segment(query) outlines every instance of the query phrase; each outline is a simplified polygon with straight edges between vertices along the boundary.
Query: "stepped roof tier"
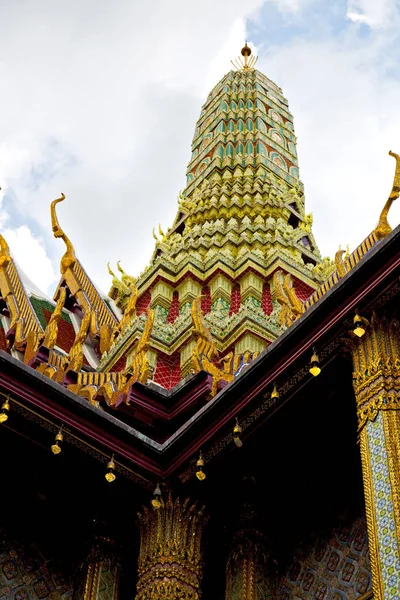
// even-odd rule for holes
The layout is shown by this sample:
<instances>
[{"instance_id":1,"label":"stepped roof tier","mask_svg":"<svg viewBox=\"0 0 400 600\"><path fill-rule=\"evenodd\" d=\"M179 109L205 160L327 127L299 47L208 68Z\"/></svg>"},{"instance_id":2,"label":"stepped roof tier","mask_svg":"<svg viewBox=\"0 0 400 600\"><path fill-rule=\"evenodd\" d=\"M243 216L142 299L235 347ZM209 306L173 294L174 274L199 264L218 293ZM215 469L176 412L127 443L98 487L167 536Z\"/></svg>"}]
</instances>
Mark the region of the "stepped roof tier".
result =
<instances>
[{"instance_id":1,"label":"stepped roof tier","mask_svg":"<svg viewBox=\"0 0 400 600\"><path fill-rule=\"evenodd\" d=\"M191 371L196 332L193 328L191 310L193 301L200 296L204 322L215 340L214 360L218 355L231 375L275 340L303 309L303 303L336 267L328 259L322 260L312 232L312 215L306 214L303 186L300 180L292 115L280 88L258 71L249 67L230 72L214 87L203 106L194 134L191 159L187 169L187 186L179 196L177 216L171 228L165 233L159 228L151 264L135 282L138 293L138 315L148 306L154 310L154 321L149 346L152 380L170 389ZM139 321L118 339L101 359L100 368L110 370L131 349L143 323ZM110 293L122 310L127 304L130 290L123 287L125 274L120 282L115 276Z\"/></svg>"}]
</instances>

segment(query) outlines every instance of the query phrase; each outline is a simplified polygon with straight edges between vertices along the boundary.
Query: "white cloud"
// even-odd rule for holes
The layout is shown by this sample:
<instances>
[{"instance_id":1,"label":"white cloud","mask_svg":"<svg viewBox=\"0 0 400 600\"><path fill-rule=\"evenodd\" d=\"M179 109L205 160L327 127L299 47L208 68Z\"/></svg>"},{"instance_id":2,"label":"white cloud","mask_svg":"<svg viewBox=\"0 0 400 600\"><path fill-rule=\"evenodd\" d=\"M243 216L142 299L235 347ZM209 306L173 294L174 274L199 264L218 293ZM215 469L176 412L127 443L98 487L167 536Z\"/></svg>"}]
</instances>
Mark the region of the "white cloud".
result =
<instances>
[{"instance_id":1,"label":"white cloud","mask_svg":"<svg viewBox=\"0 0 400 600\"><path fill-rule=\"evenodd\" d=\"M51 261L46 254L42 239L34 235L28 227L24 225L13 229L6 229L1 232L8 244L13 257L17 264L28 277L33 273L35 277L33 282L39 289L45 291L58 280L58 276L54 269Z\"/></svg>"},{"instance_id":2,"label":"white cloud","mask_svg":"<svg viewBox=\"0 0 400 600\"><path fill-rule=\"evenodd\" d=\"M304 9L312 0L267 0L276 6L281 12L297 13Z\"/></svg>"},{"instance_id":3,"label":"white cloud","mask_svg":"<svg viewBox=\"0 0 400 600\"><path fill-rule=\"evenodd\" d=\"M307 210L314 212L314 232L321 251L332 256L340 244L344 247L348 242L353 250L374 228L392 186L395 162L388 154L389 149L400 153L400 86L397 79L386 76L385 48L381 46L381 40L360 42L351 37L325 41L295 41L283 48L271 51L267 60L269 76L280 84L289 101L297 136L301 178L305 184ZM388 218L394 228L400 221L400 205L397 201Z\"/></svg>"},{"instance_id":4,"label":"white cloud","mask_svg":"<svg viewBox=\"0 0 400 600\"><path fill-rule=\"evenodd\" d=\"M350 20L367 25L372 28L380 28L392 26L394 20L398 21L399 13L399 4L398 0L349 0L348 7L347 16Z\"/></svg>"},{"instance_id":5,"label":"white cloud","mask_svg":"<svg viewBox=\"0 0 400 600\"><path fill-rule=\"evenodd\" d=\"M0 5L0 55L8 59L0 61L0 77L3 91L0 115L0 183L13 199L13 209L31 226L22 231L0 206L0 223L18 260L31 279L46 288L55 276L46 260L46 247L56 269L64 248L61 241L52 239L49 212L50 201L64 191L68 199L58 207L60 222L73 242L81 262L99 286L107 291L110 282L105 262L121 260L125 270L137 274L149 260L153 249L152 227L160 222L165 230L175 217L177 193L184 185L191 140L201 106L212 86L230 69L230 59L238 55L244 41L245 17L256 14L263 0L204 1L200 4L178 0L154 0L150 6L127 0L56 3L49 0L28 0ZM340 243L355 245L373 228L391 185L393 164L386 151L399 150L400 134L398 111L400 85L385 74L385 68L398 68L386 47L386 36L358 41L351 32L337 40L290 42L283 48L273 48L259 59L258 67L283 87L295 117L295 129L299 139L300 170L306 187L308 208L314 210L316 235L322 251L332 254ZM383 23L396 3L385 0L378 2L380 12L365 0L349 3L349 12L360 12L374 23ZM313 0L267 0L290 16L309 6ZM34 245L41 257L24 261L21 255ZM33 234L33 218L41 228L43 241ZM394 207L390 220L394 225L399 221L399 207Z\"/></svg>"},{"instance_id":6,"label":"white cloud","mask_svg":"<svg viewBox=\"0 0 400 600\"><path fill-rule=\"evenodd\" d=\"M165 227L175 218L177 192L184 186L186 165L190 155L190 142L202 103L208 93L205 83L214 84L230 67L226 54L237 55L243 43L245 16L257 10L263 0L219 2L204 0L200 5L182 0L154 0L150 8L143 3L121 0L111 3L104 0L71 1L67 3L55 3L50 0L29 0L0 5L1 34L0 55L8 59L0 62L0 76L3 91L0 118L0 160L0 181L12 194L15 209L24 217L35 218L41 227L52 256L60 257L63 251L62 243L51 239L49 209L50 201L64 191L68 199L59 207L60 221L75 245L78 255L93 278L105 290L110 286L105 262L122 259L126 269L136 273L149 261L153 248L152 227L161 221ZM41 276L37 269L28 273L33 280Z\"/></svg>"}]
</instances>

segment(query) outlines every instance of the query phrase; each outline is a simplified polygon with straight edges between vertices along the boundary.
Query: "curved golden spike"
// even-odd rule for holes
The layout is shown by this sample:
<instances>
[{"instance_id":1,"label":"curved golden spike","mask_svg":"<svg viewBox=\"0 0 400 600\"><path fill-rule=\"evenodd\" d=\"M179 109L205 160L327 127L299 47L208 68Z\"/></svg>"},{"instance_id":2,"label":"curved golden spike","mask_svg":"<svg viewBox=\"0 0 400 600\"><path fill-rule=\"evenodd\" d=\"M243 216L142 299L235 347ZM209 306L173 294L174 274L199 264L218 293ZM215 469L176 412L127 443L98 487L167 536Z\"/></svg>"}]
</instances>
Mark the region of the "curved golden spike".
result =
<instances>
[{"instance_id":1,"label":"curved golden spike","mask_svg":"<svg viewBox=\"0 0 400 600\"><path fill-rule=\"evenodd\" d=\"M141 352L146 352L148 348L149 343L153 325L154 321L154 312L150 307L147 311L147 318L145 324L145 326L140 339L137 346L137 355Z\"/></svg>"},{"instance_id":2,"label":"curved golden spike","mask_svg":"<svg viewBox=\"0 0 400 600\"><path fill-rule=\"evenodd\" d=\"M297 316L301 315L304 311L304 307L303 302L299 299L293 286L292 277L290 273L287 273L284 279L284 289L291 304L291 307L293 311Z\"/></svg>"},{"instance_id":3,"label":"curved golden spike","mask_svg":"<svg viewBox=\"0 0 400 600\"><path fill-rule=\"evenodd\" d=\"M110 262L108 262L107 265L108 271L109 273L112 277L112 283L117 289L121 286L121 282L116 275L112 270L110 266Z\"/></svg>"},{"instance_id":4,"label":"curved golden spike","mask_svg":"<svg viewBox=\"0 0 400 600\"><path fill-rule=\"evenodd\" d=\"M57 203L61 202L65 199L65 195L62 193L60 198L55 199L51 204L51 216L52 228L55 238L62 238L66 246L66 251L61 260L60 264L60 268L61 274L64 274L67 269L73 266L76 260L75 250L71 242L62 229L59 224L57 216L55 207Z\"/></svg>"},{"instance_id":5,"label":"curved golden spike","mask_svg":"<svg viewBox=\"0 0 400 600\"><path fill-rule=\"evenodd\" d=\"M53 349L56 343L58 332L58 323L61 317L65 302L66 298L66 287L61 287L57 303L48 323L44 334L44 338L42 344L48 348Z\"/></svg>"},{"instance_id":6,"label":"curved golden spike","mask_svg":"<svg viewBox=\"0 0 400 600\"><path fill-rule=\"evenodd\" d=\"M124 284L129 287L133 285L135 285L136 279L132 276L128 275L121 266L120 264L121 260L117 262L117 267L119 271L122 275L121 279Z\"/></svg>"},{"instance_id":7,"label":"curved golden spike","mask_svg":"<svg viewBox=\"0 0 400 600\"><path fill-rule=\"evenodd\" d=\"M80 327L75 337L75 339L68 356L69 366L68 364L68 369L78 372L82 369L84 354L83 347L87 337L89 333L89 328L92 317L92 313L88 311L84 315L81 322Z\"/></svg>"},{"instance_id":8,"label":"curved golden spike","mask_svg":"<svg viewBox=\"0 0 400 600\"><path fill-rule=\"evenodd\" d=\"M114 272L112 270L110 266L110 262L108 262L107 265L108 271L110 275L114 278L116 278L116 276Z\"/></svg>"},{"instance_id":9,"label":"curved golden spike","mask_svg":"<svg viewBox=\"0 0 400 600\"><path fill-rule=\"evenodd\" d=\"M122 296L123 297L127 296L129 293L129 288L123 281L119 280L115 273L112 270L108 261L107 265L109 274L112 276L112 285L118 292L118 297Z\"/></svg>"},{"instance_id":10,"label":"curved golden spike","mask_svg":"<svg viewBox=\"0 0 400 600\"><path fill-rule=\"evenodd\" d=\"M209 341L212 342L212 337L209 330L206 326L204 322L202 310L201 305L201 301L204 295L200 295L193 299L191 313L192 311L192 318L195 332Z\"/></svg>"},{"instance_id":11,"label":"curved golden spike","mask_svg":"<svg viewBox=\"0 0 400 600\"><path fill-rule=\"evenodd\" d=\"M203 340L209 350L210 354L210 358L219 354L216 346L209 329L205 323L201 306L201 300L205 295L198 295L193 301L191 310L195 333L198 335L199 341Z\"/></svg>"},{"instance_id":12,"label":"curved golden spike","mask_svg":"<svg viewBox=\"0 0 400 600\"><path fill-rule=\"evenodd\" d=\"M343 255L346 251L341 249L339 246L339 250L336 252L334 261L336 266L337 271L339 278L343 277L347 272L345 264L343 260Z\"/></svg>"},{"instance_id":13,"label":"curved golden spike","mask_svg":"<svg viewBox=\"0 0 400 600\"><path fill-rule=\"evenodd\" d=\"M127 365L125 372L125 376L130 376L128 381L126 383L126 388L136 381L138 381L145 384L149 376L150 368L149 361L147 355L147 351L149 347L151 333L154 320L154 311L151 309L147 309L147 317L143 332L137 346L136 353L130 365Z\"/></svg>"},{"instance_id":14,"label":"curved golden spike","mask_svg":"<svg viewBox=\"0 0 400 600\"><path fill-rule=\"evenodd\" d=\"M166 236L161 227L161 224L159 224L158 229L159 234L161 237L162 242L164 242L165 241L167 236Z\"/></svg>"},{"instance_id":15,"label":"curved golden spike","mask_svg":"<svg viewBox=\"0 0 400 600\"><path fill-rule=\"evenodd\" d=\"M392 151L389 151L389 155L395 158L396 164L394 179L392 190L387 201L386 202L380 216L378 224L373 233L375 233L377 239L382 239L388 235L392 230L387 218L390 208L392 204L400 195L400 156Z\"/></svg>"},{"instance_id":16,"label":"curved golden spike","mask_svg":"<svg viewBox=\"0 0 400 600\"><path fill-rule=\"evenodd\" d=\"M131 286L131 294L123 316L121 320L114 330L114 338L118 335L122 335L130 324L131 324L136 314L136 304L138 296L138 291L135 285L133 283Z\"/></svg>"}]
</instances>

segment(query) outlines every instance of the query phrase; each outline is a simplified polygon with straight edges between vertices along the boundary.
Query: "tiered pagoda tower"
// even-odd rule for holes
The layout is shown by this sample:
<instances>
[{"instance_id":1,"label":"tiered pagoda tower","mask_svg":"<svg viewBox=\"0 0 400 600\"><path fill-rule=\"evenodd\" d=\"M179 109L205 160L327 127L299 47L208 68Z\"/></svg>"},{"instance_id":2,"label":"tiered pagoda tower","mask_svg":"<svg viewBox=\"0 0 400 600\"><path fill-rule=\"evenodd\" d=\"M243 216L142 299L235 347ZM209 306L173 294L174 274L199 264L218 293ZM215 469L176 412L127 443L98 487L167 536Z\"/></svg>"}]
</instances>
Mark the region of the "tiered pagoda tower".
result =
<instances>
[{"instance_id":1,"label":"tiered pagoda tower","mask_svg":"<svg viewBox=\"0 0 400 600\"><path fill-rule=\"evenodd\" d=\"M191 309L194 299L202 296L201 306L206 325L214 338L219 360L231 362L226 369L232 375L276 338L303 310L302 303L329 273L330 262L322 260L311 230L312 216L306 214L303 187L299 175L293 119L281 89L261 73L248 65L251 49L246 45L241 52L244 58L241 68L225 75L209 94L196 125L192 146L192 154L187 170L187 185L179 197L178 212L172 227L164 234L161 229L150 265L136 282L138 292L137 313L142 316L101 358L100 369L113 370L123 356L130 353L143 325L145 307L154 309L154 322L149 345L149 355L153 380L169 390L193 369L192 355L196 343L192 324ZM129 291L115 280L110 294L123 310L128 302Z\"/></svg>"}]
</instances>

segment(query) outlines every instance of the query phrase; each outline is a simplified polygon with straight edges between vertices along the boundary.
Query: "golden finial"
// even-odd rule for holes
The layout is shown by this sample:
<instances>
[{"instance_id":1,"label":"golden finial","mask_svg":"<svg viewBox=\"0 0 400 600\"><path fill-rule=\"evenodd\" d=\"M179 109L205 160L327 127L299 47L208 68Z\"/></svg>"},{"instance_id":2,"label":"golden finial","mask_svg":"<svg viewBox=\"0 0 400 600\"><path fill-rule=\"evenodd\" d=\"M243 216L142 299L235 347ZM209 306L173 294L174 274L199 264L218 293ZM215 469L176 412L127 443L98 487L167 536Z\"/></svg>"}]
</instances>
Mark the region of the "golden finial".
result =
<instances>
[{"instance_id":1,"label":"golden finial","mask_svg":"<svg viewBox=\"0 0 400 600\"><path fill-rule=\"evenodd\" d=\"M64 274L67 269L73 266L76 261L75 251L73 245L60 226L58 220L55 207L57 203L61 202L65 199L65 195L61 192L61 197L54 200L51 204L51 216L52 228L55 238L62 238L67 247L66 251L61 260L60 267L61 274Z\"/></svg>"},{"instance_id":2,"label":"golden finial","mask_svg":"<svg viewBox=\"0 0 400 600\"><path fill-rule=\"evenodd\" d=\"M386 202L380 216L378 224L373 233L375 233L377 239L382 239L388 235L392 230L387 218L390 208L393 202L399 197L400 193L400 156L392 151L389 151L389 155L395 158L396 164L394 179L392 190L387 201Z\"/></svg>"},{"instance_id":3,"label":"golden finial","mask_svg":"<svg viewBox=\"0 0 400 600\"><path fill-rule=\"evenodd\" d=\"M343 255L347 251L343 250L340 246L338 250L335 254L335 258L334 260L337 271L338 277L341 278L345 276L347 272L347 269L344 261L343 260Z\"/></svg>"},{"instance_id":4,"label":"golden finial","mask_svg":"<svg viewBox=\"0 0 400 600\"><path fill-rule=\"evenodd\" d=\"M244 58L244 67L245 69L248 68L248 60L252 52L251 48L247 45L247 41L246 39L245 46L241 49L241 53Z\"/></svg>"},{"instance_id":5,"label":"golden finial","mask_svg":"<svg viewBox=\"0 0 400 600\"><path fill-rule=\"evenodd\" d=\"M239 57L235 59L231 62L235 68L239 70L244 69L248 69L253 70L258 58L252 55L252 50L248 45L246 40L244 47L241 50L241 54L243 57L243 59Z\"/></svg>"}]
</instances>

